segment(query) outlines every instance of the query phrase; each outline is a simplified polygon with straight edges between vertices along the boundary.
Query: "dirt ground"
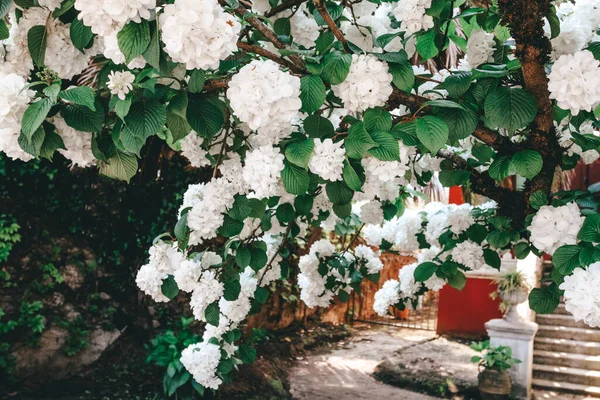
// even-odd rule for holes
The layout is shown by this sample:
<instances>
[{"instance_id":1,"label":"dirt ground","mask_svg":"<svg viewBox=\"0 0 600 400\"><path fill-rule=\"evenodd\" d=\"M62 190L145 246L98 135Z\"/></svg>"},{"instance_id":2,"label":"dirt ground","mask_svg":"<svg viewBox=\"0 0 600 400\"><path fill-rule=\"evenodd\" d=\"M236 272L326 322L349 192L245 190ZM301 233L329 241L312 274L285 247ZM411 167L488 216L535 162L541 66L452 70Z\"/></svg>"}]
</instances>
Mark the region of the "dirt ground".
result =
<instances>
[{"instance_id":1,"label":"dirt ground","mask_svg":"<svg viewBox=\"0 0 600 400\"><path fill-rule=\"evenodd\" d=\"M288 377L290 392L294 399L329 400L371 399L418 400L435 399L433 397L390 386L379 382L371 376L378 364L389 355L399 349L427 341L435 337L435 332L394 328L379 326L355 325L353 329L354 335L346 341L341 341L334 345L333 350L322 350L296 360L296 365L290 369Z\"/></svg>"}]
</instances>

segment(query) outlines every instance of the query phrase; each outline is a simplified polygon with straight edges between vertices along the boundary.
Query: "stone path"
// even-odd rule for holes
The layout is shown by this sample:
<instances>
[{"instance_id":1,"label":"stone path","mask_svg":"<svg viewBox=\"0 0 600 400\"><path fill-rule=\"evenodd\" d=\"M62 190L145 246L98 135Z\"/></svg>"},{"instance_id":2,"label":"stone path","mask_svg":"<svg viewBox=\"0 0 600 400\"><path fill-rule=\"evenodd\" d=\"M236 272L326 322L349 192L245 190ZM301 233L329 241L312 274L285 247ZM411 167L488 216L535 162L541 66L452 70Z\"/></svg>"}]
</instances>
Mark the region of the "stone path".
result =
<instances>
[{"instance_id":1,"label":"stone path","mask_svg":"<svg viewBox=\"0 0 600 400\"><path fill-rule=\"evenodd\" d=\"M368 327L355 326L356 334L345 342L338 343L333 351L326 351L310 355L303 359L298 359L295 367L290 371L289 378L292 397L299 400L341 400L368 399L423 400L436 399L433 397L398 388L378 382L371 375L378 364L388 356L400 349L429 340L435 336L434 332L411 330L376 326Z\"/></svg>"}]
</instances>

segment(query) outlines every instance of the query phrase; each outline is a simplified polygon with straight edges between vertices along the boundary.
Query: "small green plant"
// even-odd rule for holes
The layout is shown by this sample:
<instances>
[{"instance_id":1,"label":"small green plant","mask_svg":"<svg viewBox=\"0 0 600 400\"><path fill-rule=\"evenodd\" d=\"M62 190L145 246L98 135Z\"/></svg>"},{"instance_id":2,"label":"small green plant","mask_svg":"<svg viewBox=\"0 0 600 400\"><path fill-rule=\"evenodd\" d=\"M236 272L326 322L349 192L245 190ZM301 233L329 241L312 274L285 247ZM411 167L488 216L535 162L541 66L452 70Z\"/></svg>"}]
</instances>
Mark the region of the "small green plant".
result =
<instances>
[{"instance_id":1,"label":"small green plant","mask_svg":"<svg viewBox=\"0 0 600 400\"><path fill-rule=\"evenodd\" d=\"M21 240L21 236L18 232L20 227L12 217L4 214L0 214L0 263L7 261L10 253L15 243L19 242Z\"/></svg>"},{"instance_id":2,"label":"small green plant","mask_svg":"<svg viewBox=\"0 0 600 400\"><path fill-rule=\"evenodd\" d=\"M194 318L188 318L182 317L174 327L157 336L152 340L151 344L146 346L149 353L146 359L146 363L152 363L157 366L165 368L163 379L163 385L164 395L168 398L174 398L178 400L190 400L202 396L204 392L204 388L195 382L189 372L185 369L180 361L181 353L186 347L194 343L201 341L201 337L195 333L190 329L190 325L194 322Z\"/></svg>"},{"instance_id":3,"label":"small green plant","mask_svg":"<svg viewBox=\"0 0 600 400\"><path fill-rule=\"evenodd\" d=\"M473 363L477 363L479 367L483 367L487 369L497 370L502 372L510 368L515 364L519 363L522 361L512 357L512 349L508 346L491 346L489 340L481 342L476 342L471 344L470 348L483 354L480 356L473 356L471 360Z\"/></svg>"},{"instance_id":4,"label":"small green plant","mask_svg":"<svg viewBox=\"0 0 600 400\"><path fill-rule=\"evenodd\" d=\"M68 356L72 357L88 347L89 343L87 337L89 332L86 322L82 316L77 316L73 321L62 321L58 323L58 325L69 332L63 350Z\"/></svg>"},{"instance_id":5,"label":"small green plant","mask_svg":"<svg viewBox=\"0 0 600 400\"><path fill-rule=\"evenodd\" d=\"M520 271L512 271L503 274L496 278L492 281L497 285L497 290L491 293L490 292L490 297L493 301L498 297L500 293L506 293L517 290L522 289L527 290L531 288L525 277ZM500 304L500 309L504 314L507 310L510 305L503 301Z\"/></svg>"}]
</instances>

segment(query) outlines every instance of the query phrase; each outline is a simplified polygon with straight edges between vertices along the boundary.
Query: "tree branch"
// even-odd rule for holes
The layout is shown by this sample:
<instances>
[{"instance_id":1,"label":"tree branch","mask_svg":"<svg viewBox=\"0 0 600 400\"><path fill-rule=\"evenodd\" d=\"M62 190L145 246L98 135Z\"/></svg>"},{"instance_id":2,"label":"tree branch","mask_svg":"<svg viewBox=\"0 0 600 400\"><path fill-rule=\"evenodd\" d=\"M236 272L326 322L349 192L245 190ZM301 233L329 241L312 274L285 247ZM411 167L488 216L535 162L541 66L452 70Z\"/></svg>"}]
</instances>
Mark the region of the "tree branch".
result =
<instances>
[{"instance_id":1,"label":"tree branch","mask_svg":"<svg viewBox=\"0 0 600 400\"><path fill-rule=\"evenodd\" d=\"M298 6L307 1L308 0L291 0L286 2L285 2L273 8L267 12L265 14L266 17L270 17L288 9Z\"/></svg>"},{"instance_id":2,"label":"tree branch","mask_svg":"<svg viewBox=\"0 0 600 400\"><path fill-rule=\"evenodd\" d=\"M292 62L283 58L279 55L271 52L267 50L256 45L252 45L248 43L244 42L237 42L237 47L242 50L255 53L271 60L283 66L288 68L294 72L300 74L305 73L304 69L300 68Z\"/></svg>"},{"instance_id":3,"label":"tree branch","mask_svg":"<svg viewBox=\"0 0 600 400\"><path fill-rule=\"evenodd\" d=\"M330 15L327 10L325 4L323 0L314 0L314 3L319 13L325 22L332 33L333 33L337 40L341 42L344 48L348 53L352 53L343 34Z\"/></svg>"}]
</instances>

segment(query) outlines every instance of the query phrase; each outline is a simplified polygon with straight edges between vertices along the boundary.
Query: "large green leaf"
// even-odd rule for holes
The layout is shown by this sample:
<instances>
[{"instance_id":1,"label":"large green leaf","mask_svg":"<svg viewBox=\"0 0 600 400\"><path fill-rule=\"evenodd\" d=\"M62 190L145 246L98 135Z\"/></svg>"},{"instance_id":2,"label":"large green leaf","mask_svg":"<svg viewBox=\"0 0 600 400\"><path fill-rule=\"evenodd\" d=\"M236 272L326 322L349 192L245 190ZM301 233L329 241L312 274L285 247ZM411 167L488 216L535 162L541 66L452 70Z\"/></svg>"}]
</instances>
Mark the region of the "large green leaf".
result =
<instances>
[{"instance_id":1,"label":"large green leaf","mask_svg":"<svg viewBox=\"0 0 600 400\"><path fill-rule=\"evenodd\" d=\"M439 172L439 180L442 185L446 187L459 186L466 184L469 180L471 174L469 171L459 170L444 170Z\"/></svg>"},{"instance_id":2,"label":"large green leaf","mask_svg":"<svg viewBox=\"0 0 600 400\"><path fill-rule=\"evenodd\" d=\"M363 119L364 125L368 133L379 132L389 132L392 128L392 118L391 114L387 111L379 107L366 110L363 115Z\"/></svg>"},{"instance_id":3,"label":"large green leaf","mask_svg":"<svg viewBox=\"0 0 600 400\"><path fill-rule=\"evenodd\" d=\"M328 53L324 58L324 67L321 76L328 82L333 85L337 85L343 82L346 78L349 72L352 60L352 56L349 54L345 54L338 51Z\"/></svg>"},{"instance_id":4,"label":"large green leaf","mask_svg":"<svg viewBox=\"0 0 600 400\"><path fill-rule=\"evenodd\" d=\"M547 287L537 288L532 289L529 295L529 304L531 309L537 313L542 314L547 314L551 313L558 307L560 300L560 293L558 289L554 283Z\"/></svg>"},{"instance_id":5,"label":"large green leaf","mask_svg":"<svg viewBox=\"0 0 600 400\"><path fill-rule=\"evenodd\" d=\"M348 134L345 140L346 153L349 158L362 158L365 153L378 145L367 132L363 122L353 124L349 129Z\"/></svg>"},{"instance_id":6,"label":"large green leaf","mask_svg":"<svg viewBox=\"0 0 600 400\"><path fill-rule=\"evenodd\" d=\"M506 178L509 174L511 161L510 157L506 156L497 156L492 163L489 168L488 172L490 176L497 181L501 181Z\"/></svg>"},{"instance_id":7,"label":"large green leaf","mask_svg":"<svg viewBox=\"0 0 600 400\"><path fill-rule=\"evenodd\" d=\"M326 188L326 192L329 198L334 205L342 205L350 203L352 199L354 192L342 181L336 181L327 183Z\"/></svg>"},{"instance_id":8,"label":"large green leaf","mask_svg":"<svg viewBox=\"0 0 600 400\"><path fill-rule=\"evenodd\" d=\"M151 40L151 36L149 22L146 20L142 19L140 23L130 22L123 27L117 34L119 48L125 57L127 63L129 63L138 56L143 54L150 44Z\"/></svg>"},{"instance_id":9,"label":"large green leaf","mask_svg":"<svg viewBox=\"0 0 600 400\"><path fill-rule=\"evenodd\" d=\"M84 86L80 86L72 88L60 92L59 97L63 100L74 104L88 107L90 110L95 111L95 94L94 90L90 87Z\"/></svg>"},{"instance_id":10,"label":"large green leaf","mask_svg":"<svg viewBox=\"0 0 600 400\"><path fill-rule=\"evenodd\" d=\"M311 157L315 145L313 139L309 139L298 142L295 142L288 145L285 151L285 155L288 161L300 167L305 168L307 167Z\"/></svg>"},{"instance_id":11,"label":"large green leaf","mask_svg":"<svg viewBox=\"0 0 600 400\"><path fill-rule=\"evenodd\" d=\"M370 135L374 142L377 143L377 147L374 147L369 150L369 153L374 157L380 160L385 161L399 161L400 159L399 145L398 140L394 138L391 134L384 132L375 132Z\"/></svg>"},{"instance_id":12,"label":"large green leaf","mask_svg":"<svg viewBox=\"0 0 600 400\"><path fill-rule=\"evenodd\" d=\"M46 134L44 128L40 125L33 134L29 137L22 133L18 136L18 143L22 150L31 155L37 158L40 156L41 151L44 140Z\"/></svg>"},{"instance_id":13,"label":"large green leaf","mask_svg":"<svg viewBox=\"0 0 600 400\"><path fill-rule=\"evenodd\" d=\"M345 160L343 170L343 179L346 183L352 190L359 191L361 190L365 180L364 171L360 170L359 172L357 169L359 166L357 165L356 167L349 162Z\"/></svg>"},{"instance_id":14,"label":"large green leaf","mask_svg":"<svg viewBox=\"0 0 600 400\"><path fill-rule=\"evenodd\" d=\"M534 177L542 170L543 162L542 158L539 152L532 150L526 150L515 153L512 157L511 162L511 166L514 171L518 174L528 179L532 179Z\"/></svg>"},{"instance_id":15,"label":"large green leaf","mask_svg":"<svg viewBox=\"0 0 600 400\"><path fill-rule=\"evenodd\" d=\"M67 105L61 110L61 114L67 124L71 127L77 130L87 132L101 132L104 122L104 109L101 103L100 104L97 100L94 105L95 111L93 111L86 106L74 105Z\"/></svg>"},{"instance_id":16,"label":"large green leaf","mask_svg":"<svg viewBox=\"0 0 600 400\"><path fill-rule=\"evenodd\" d=\"M423 60L427 60L436 56L439 52L439 51L435 42L436 33L436 29L430 29L421 34L417 36L416 43L416 47L417 51Z\"/></svg>"},{"instance_id":17,"label":"large green leaf","mask_svg":"<svg viewBox=\"0 0 600 400\"><path fill-rule=\"evenodd\" d=\"M438 269L438 265L432 262L424 262L417 266L414 272L414 278L416 282L422 282L426 281L431 278Z\"/></svg>"},{"instance_id":18,"label":"large green leaf","mask_svg":"<svg viewBox=\"0 0 600 400\"><path fill-rule=\"evenodd\" d=\"M138 154L140 150L145 143L147 138L158 133L162 128L166 121L166 106L155 100L149 101L140 101L133 103L128 114L124 120L124 124L120 137L123 144L128 151Z\"/></svg>"},{"instance_id":19,"label":"large green leaf","mask_svg":"<svg viewBox=\"0 0 600 400\"><path fill-rule=\"evenodd\" d=\"M285 165L281 175L284 186L287 192L291 194L298 195L304 194L308 190L310 179L308 173L305 169L285 161Z\"/></svg>"},{"instance_id":20,"label":"large green leaf","mask_svg":"<svg viewBox=\"0 0 600 400\"><path fill-rule=\"evenodd\" d=\"M2 18L8 14L10 10L12 5L12 1L10 0L0 0L0 18Z\"/></svg>"},{"instance_id":21,"label":"large green leaf","mask_svg":"<svg viewBox=\"0 0 600 400\"><path fill-rule=\"evenodd\" d=\"M44 65L47 41L47 32L46 27L42 25L38 25L31 28L28 32L28 48L32 59L35 65L39 67Z\"/></svg>"},{"instance_id":22,"label":"large green leaf","mask_svg":"<svg viewBox=\"0 0 600 400\"><path fill-rule=\"evenodd\" d=\"M486 98L484 105L485 115L488 119L489 123L494 127L507 129L509 133L513 133L517 130L525 127L534 120L537 113L537 106L534 96L522 88L513 88L501 87L490 93Z\"/></svg>"},{"instance_id":23,"label":"large green leaf","mask_svg":"<svg viewBox=\"0 0 600 400\"><path fill-rule=\"evenodd\" d=\"M322 117L317 114L313 114L304 119L303 124L304 129L307 135L312 138L319 138L332 137L334 134L334 127L332 123L326 118Z\"/></svg>"},{"instance_id":24,"label":"large green leaf","mask_svg":"<svg viewBox=\"0 0 600 400\"><path fill-rule=\"evenodd\" d=\"M553 265L557 268L562 275L570 275L575 269L581 265L579 259L580 251L583 249L577 245L565 245L560 247L556 250L552 256L552 261Z\"/></svg>"},{"instance_id":25,"label":"large green leaf","mask_svg":"<svg viewBox=\"0 0 600 400\"><path fill-rule=\"evenodd\" d=\"M70 38L75 48L76 48L82 52L87 48L88 48L94 36L91 28L83 24L83 23L80 19L76 18L71 22L70 29Z\"/></svg>"},{"instance_id":26,"label":"large green leaf","mask_svg":"<svg viewBox=\"0 0 600 400\"><path fill-rule=\"evenodd\" d=\"M432 154L436 154L445 144L448 139L449 131L448 126L439 118L432 116L425 116L418 119L416 123L416 133L417 137L421 142Z\"/></svg>"},{"instance_id":27,"label":"large green leaf","mask_svg":"<svg viewBox=\"0 0 600 400\"><path fill-rule=\"evenodd\" d=\"M138 165L137 159L135 155L116 150L113 156L106 162L100 162L100 171L102 174L114 179L122 180L128 182L137 173Z\"/></svg>"},{"instance_id":28,"label":"large green leaf","mask_svg":"<svg viewBox=\"0 0 600 400\"><path fill-rule=\"evenodd\" d=\"M591 214L586 217L583 225L578 234L578 238L583 241L596 243L600 243L600 214Z\"/></svg>"},{"instance_id":29,"label":"large green leaf","mask_svg":"<svg viewBox=\"0 0 600 400\"><path fill-rule=\"evenodd\" d=\"M212 102L199 95L190 95L188 99L188 105L186 113L189 125L201 136L206 138L210 138L221 130L224 124L225 119L222 110Z\"/></svg>"},{"instance_id":30,"label":"large green leaf","mask_svg":"<svg viewBox=\"0 0 600 400\"><path fill-rule=\"evenodd\" d=\"M389 70L393 77L392 81L395 86L399 89L408 93L412 90L415 82L415 76L413 71L412 66L409 62L397 64L389 64Z\"/></svg>"},{"instance_id":31,"label":"large green leaf","mask_svg":"<svg viewBox=\"0 0 600 400\"><path fill-rule=\"evenodd\" d=\"M41 126L48 114L52 106L52 100L45 98L32 103L25 111L22 118L21 132L30 140L34 134Z\"/></svg>"},{"instance_id":32,"label":"large green leaf","mask_svg":"<svg viewBox=\"0 0 600 400\"><path fill-rule=\"evenodd\" d=\"M301 111L310 114L318 110L324 102L326 97L326 88L321 78L315 75L310 75L301 78L300 97L302 104Z\"/></svg>"},{"instance_id":33,"label":"large green leaf","mask_svg":"<svg viewBox=\"0 0 600 400\"><path fill-rule=\"evenodd\" d=\"M172 300L176 297L179 292L179 289L177 284L172 275L170 275L165 279L164 279L162 284L161 287L161 293L168 298Z\"/></svg>"},{"instance_id":34,"label":"large green leaf","mask_svg":"<svg viewBox=\"0 0 600 400\"><path fill-rule=\"evenodd\" d=\"M468 91L471 84L471 71L466 72L464 71L449 75L444 81L444 86L448 93L452 97L459 97Z\"/></svg>"}]
</instances>

